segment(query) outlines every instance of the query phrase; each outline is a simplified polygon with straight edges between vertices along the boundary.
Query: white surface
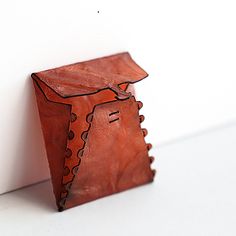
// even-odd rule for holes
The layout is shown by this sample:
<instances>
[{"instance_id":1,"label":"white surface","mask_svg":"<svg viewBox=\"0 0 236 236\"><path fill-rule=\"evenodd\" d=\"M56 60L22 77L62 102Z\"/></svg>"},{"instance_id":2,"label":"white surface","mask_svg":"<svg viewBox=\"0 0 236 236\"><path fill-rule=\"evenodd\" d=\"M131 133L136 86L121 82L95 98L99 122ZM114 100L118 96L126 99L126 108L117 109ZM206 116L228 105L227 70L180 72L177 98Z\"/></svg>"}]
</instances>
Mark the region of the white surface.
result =
<instances>
[{"instance_id":1,"label":"white surface","mask_svg":"<svg viewBox=\"0 0 236 236\"><path fill-rule=\"evenodd\" d=\"M235 187L236 183L236 151L235 147L236 133L236 125L224 128L174 143L153 151L157 159L155 163L157 170L157 175L154 183L82 205L60 213L56 212L50 183L47 182L0 196L0 235L8 236L17 235L31 236L52 235L82 235L111 236L129 235L191 236L236 236L236 191Z\"/></svg>"},{"instance_id":2,"label":"white surface","mask_svg":"<svg viewBox=\"0 0 236 236\"><path fill-rule=\"evenodd\" d=\"M1 38L0 45L1 57L0 61L1 75L0 98L1 109L0 122L0 148L1 152L0 161L0 193L48 178L48 171L47 166L31 82L28 75L32 72L122 51L130 51L135 60L150 73L150 78L137 84L139 97L144 103L143 113L146 117L146 126L149 130L149 140L156 145L205 128L229 121L236 118L236 72L235 68L236 58L236 13L236 2L228 0L207 0L189 1L185 0L137 1L121 0L117 1L99 0L94 1L70 0L66 1L46 0L37 1L27 0L9 0L0 2L0 18Z\"/></svg>"}]
</instances>

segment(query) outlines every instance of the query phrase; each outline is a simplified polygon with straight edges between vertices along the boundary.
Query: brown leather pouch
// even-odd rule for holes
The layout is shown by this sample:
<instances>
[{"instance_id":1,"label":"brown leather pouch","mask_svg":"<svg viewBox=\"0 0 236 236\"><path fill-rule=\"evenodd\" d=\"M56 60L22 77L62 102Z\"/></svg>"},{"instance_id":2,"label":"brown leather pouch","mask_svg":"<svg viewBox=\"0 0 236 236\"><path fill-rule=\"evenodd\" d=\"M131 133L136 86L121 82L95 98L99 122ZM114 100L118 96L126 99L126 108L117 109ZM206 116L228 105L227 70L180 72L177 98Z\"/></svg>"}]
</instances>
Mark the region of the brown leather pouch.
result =
<instances>
[{"instance_id":1,"label":"brown leather pouch","mask_svg":"<svg viewBox=\"0 0 236 236\"><path fill-rule=\"evenodd\" d=\"M135 100L132 84L146 77L147 73L134 62L127 52L52 69L32 74L47 154L55 197L59 211L105 196L153 181L154 173L150 167L153 157L148 157L148 151L152 144L146 144L144 138L147 133L146 129L141 129L140 123L145 118L138 113L143 104Z\"/></svg>"}]
</instances>

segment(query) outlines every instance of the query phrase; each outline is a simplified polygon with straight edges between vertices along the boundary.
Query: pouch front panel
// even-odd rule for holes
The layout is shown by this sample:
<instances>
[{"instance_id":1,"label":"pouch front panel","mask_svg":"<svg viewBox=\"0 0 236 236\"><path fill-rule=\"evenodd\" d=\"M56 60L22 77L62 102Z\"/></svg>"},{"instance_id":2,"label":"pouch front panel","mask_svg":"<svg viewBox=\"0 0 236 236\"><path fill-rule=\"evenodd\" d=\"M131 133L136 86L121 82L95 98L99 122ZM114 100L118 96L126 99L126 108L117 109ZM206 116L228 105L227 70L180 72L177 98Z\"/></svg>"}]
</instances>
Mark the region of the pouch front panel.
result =
<instances>
[{"instance_id":1,"label":"pouch front panel","mask_svg":"<svg viewBox=\"0 0 236 236\"><path fill-rule=\"evenodd\" d=\"M113 101L95 106L84 150L78 172L73 181L66 203L65 208L69 208L98 198L118 192L152 181L153 179L153 173L150 168L150 160L147 148L140 125L140 121L137 102L133 97L123 101Z\"/></svg>"}]
</instances>

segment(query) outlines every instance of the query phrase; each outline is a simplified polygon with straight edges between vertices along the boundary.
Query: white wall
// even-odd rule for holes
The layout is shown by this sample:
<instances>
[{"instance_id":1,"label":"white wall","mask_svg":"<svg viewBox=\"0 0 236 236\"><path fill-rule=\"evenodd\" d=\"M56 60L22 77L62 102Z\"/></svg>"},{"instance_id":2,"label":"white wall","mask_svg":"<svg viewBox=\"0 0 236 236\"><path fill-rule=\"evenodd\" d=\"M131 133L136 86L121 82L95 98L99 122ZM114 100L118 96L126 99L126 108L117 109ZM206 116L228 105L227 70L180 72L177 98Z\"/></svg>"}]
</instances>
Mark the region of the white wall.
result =
<instances>
[{"instance_id":1,"label":"white wall","mask_svg":"<svg viewBox=\"0 0 236 236\"><path fill-rule=\"evenodd\" d=\"M34 1L30 0L10 0L0 2L0 51L1 55L0 60L1 75L0 90L1 113L0 118L0 148L1 152L0 161L0 194L7 191L48 178L48 170L32 84L29 78L30 73L62 65L123 51L129 51L134 58L143 68L149 72L150 77L137 85L138 94L144 103L143 113L146 117L145 125L149 130L148 140L157 145L185 135L236 119L236 104L235 83L236 73L235 67L236 59L236 1L222 0L203 0L193 1L189 0L135 1L122 0L116 1L95 1L69 0L65 1L47 0Z\"/></svg>"}]
</instances>

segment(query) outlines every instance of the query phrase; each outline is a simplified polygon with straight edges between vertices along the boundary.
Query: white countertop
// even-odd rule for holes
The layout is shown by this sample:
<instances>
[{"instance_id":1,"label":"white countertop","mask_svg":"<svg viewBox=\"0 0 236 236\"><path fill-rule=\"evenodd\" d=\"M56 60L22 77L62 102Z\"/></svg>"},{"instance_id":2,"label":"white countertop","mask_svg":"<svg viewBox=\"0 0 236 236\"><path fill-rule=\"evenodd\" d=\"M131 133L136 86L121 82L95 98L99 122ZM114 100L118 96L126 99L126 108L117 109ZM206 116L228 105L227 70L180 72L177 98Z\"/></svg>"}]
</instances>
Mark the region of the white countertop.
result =
<instances>
[{"instance_id":1,"label":"white countertop","mask_svg":"<svg viewBox=\"0 0 236 236\"><path fill-rule=\"evenodd\" d=\"M157 170L156 178L154 183L82 205L60 213L56 211L51 185L49 181L9 193L0 196L0 236L12 235L25 236L67 235L124 236L140 235L171 236L199 236L204 235L221 236L236 235L236 125L229 125L224 127L174 142L153 150L152 154L157 157L154 166Z\"/></svg>"}]
</instances>

